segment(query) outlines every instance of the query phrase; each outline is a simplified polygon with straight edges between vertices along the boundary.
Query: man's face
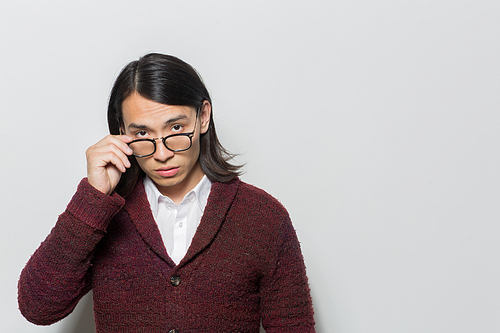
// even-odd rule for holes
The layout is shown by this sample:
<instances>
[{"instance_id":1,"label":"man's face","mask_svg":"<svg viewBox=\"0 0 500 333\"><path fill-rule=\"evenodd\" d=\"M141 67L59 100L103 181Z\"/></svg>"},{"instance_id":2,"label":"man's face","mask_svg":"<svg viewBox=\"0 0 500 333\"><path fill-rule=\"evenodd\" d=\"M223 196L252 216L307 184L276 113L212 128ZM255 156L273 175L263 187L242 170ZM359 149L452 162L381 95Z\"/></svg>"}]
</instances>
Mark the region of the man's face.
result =
<instances>
[{"instance_id":1,"label":"man's face","mask_svg":"<svg viewBox=\"0 0 500 333\"><path fill-rule=\"evenodd\" d=\"M190 149L180 152L172 152L165 147L161 140L156 140L156 150L153 155L136 159L140 167L153 181L161 193L171 198L174 202L179 203L186 194L195 187L204 175L199 163L200 145L199 140L200 134L207 131L210 117L211 107L209 103L205 102L196 121L196 111L193 107L161 104L147 99L134 92L122 103L123 123L123 132L134 139L155 138L161 138L171 134L195 132Z\"/></svg>"}]
</instances>

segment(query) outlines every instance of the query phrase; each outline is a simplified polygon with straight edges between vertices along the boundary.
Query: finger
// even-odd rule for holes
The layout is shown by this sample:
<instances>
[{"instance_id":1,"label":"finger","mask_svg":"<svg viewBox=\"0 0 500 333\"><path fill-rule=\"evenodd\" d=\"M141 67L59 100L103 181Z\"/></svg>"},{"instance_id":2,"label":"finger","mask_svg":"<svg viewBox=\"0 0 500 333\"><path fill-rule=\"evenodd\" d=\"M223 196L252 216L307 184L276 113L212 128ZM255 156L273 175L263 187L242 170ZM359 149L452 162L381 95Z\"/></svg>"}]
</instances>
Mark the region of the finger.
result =
<instances>
[{"instance_id":1,"label":"finger","mask_svg":"<svg viewBox=\"0 0 500 333\"><path fill-rule=\"evenodd\" d=\"M96 147L101 147L106 146L110 144L112 144L119 148L122 152L128 155L132 155L132 151L129 147L127 143L131 142L133 140L131 137L124 135L117 136L113 135L109 135L104 138L94 145Z\"/></svg>"},{"instance_id":2,"label":"finger","mask_svg":"<svg viewBox=\"0 0 500 333\"><path fill-rule=\"evenodd\" d=\"M107 168L110 164L115 166L119 170L123 173L129 165L128 158L126 162L121 158L114 152L110 151L103 152L93 152L89 154L88 159L88 168L91 173L95 172L99 173L102 172L103 168Z\"/></svg>"},{"instance_id":3,"label":"finger","mask_svg":"<svg viewBox=\"0 0 500 333\"><path fill-rule=\"evenodd\" d=\"M87 152L87 159L91 167L105 167L108 163L112 163L116 165L124 172L122 168L119 167L119 165L123 165L125 167L130 167L130 162L127 155L118 147L112 143L102 146L95 146L90 148ZM120 163L116 162L120 159Z\"/></svg>"},{"instance_id":4,"label":"finger","mask_svg":"<svg viewBox=\"0 0 500 333\"><path fill-rule=\"evenodd\" d=\"M115 144L121 149L128 155L132 155L132 151L128 145L132 140L134 139L129 136L125 135L121 135L116 137L120 141Z\"/></svg>"},{"instance_id":5,"label":"finger","mask_svg":"<svg viewBox=\"0 0 500 333\"><path fill-rule=\"evenodd\" d=\"M114 136L116 137L123 141L124 143L128 143L134 140L133 139L133 138L127 135L117 135L119 136Z\"/></svg>"},{"instance_id":6,"label":"finger","mask_svg":"<svg viewBox=\"0 0 500 333\"><path fill-rule=\"evenodd\" d=\"M98 149L102 148L106 149L110 149L114 146L120 150L123 153L127 155L131 155L133 153L132 150L125 141L129 142L133 139L127 136L116 136L108 135L100 141L94 145L89 148L89 150L94 149Z\"/></svg>"},{"instance_id":7,"label":"finger","mask_svg":"<svg viewBox=\"0 0 500 333\"><path fill-rule=\"evenodd\" d=\"M108 162L106 165L107 166L110 164L114 165L120 172L124 173L129 166L130 168L130 163L127 158L124 160L118 156L113 152L109 152L105 157Z\"/></svg>"}]
</instances>

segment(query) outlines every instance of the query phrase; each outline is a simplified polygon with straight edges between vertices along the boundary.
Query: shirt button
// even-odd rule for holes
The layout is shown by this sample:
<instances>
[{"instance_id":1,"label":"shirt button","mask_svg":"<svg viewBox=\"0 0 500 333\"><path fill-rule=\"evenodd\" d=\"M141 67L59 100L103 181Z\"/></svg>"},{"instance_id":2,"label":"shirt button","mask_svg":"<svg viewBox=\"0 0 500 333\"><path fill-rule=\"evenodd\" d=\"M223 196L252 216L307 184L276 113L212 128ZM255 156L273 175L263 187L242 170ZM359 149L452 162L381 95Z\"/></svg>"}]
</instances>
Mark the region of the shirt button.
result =
<instances>
[{"instance_id":1,"label":"shirt button","mask_svg":"<svg viewBox=\"0 0 500 333\"><path fill-rule=\"evenodd\" d=\"M183 223L181 220L179 223L179 227L183 228L181 227L183 227Z\"/></svg>"},{"instance_id":2,"label":"shirt button","mask_svg":"<svg viewBox=\"0 0 500 333\"><path fill-rule=\"evenodd\" d=\"M176 287L180 284L181 280L179 276L175 275L173 276L172 276L170 281L171 281L172 286Z\"/></svg>"}]
</instances>

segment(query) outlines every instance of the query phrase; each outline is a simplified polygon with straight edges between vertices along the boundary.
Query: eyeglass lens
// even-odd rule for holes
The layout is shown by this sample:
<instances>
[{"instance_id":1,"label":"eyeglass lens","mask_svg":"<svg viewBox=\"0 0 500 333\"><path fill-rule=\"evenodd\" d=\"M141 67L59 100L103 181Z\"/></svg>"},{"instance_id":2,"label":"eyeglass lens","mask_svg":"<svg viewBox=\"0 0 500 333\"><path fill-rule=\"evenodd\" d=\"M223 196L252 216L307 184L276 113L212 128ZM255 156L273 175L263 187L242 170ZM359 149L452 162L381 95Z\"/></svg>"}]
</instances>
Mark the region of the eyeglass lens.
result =
<instances>
[{"instance_id":1,"label":"eyeglass lens","mask_svg":"<svg viewBox=\"0 0 500 333\"><path fill-rule=\"evenodd\" d=\"M191 145L191 140L188 136L184 135L177 136L169 137L166 140L162 140L167 148L172 151L180 151L189 149ZM134 155L139 156L150 155L155 152L155 143L150 140L145 140L141 141L130 142L129 146L132 150Z\"/></svg>"}]
</instances>

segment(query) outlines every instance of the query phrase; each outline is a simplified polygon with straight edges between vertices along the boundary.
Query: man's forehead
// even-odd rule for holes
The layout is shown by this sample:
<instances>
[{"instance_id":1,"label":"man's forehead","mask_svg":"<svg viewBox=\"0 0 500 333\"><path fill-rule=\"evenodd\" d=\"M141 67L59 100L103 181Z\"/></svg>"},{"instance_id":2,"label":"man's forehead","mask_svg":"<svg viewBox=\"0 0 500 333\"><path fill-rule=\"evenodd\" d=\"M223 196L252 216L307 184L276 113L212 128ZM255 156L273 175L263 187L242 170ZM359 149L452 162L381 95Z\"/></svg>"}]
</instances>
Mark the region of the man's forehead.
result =
<instances>
[{"instance_id":1,"label":"man's forehead","mask_svg":"<svg viewBox=\"0 0 500 333\"><path fill-rule=\"evenodd\" d=\"M124 121L135 121L142 119L145 121L155 119L163 122L168 121L171 119L189 119L195 112L195 108L188 106L163 104L146 99L139 95L135 94L125 100L122 105L122 110Z\"/></svg>"},{"instance_id":2,"label":"man's forehead","mask_svg":"<svg viewBox=\"0 0 500 333\"><path fill-rule=\"evenodd\" d=\"M142 118L136 119L131 122L130 123L125 120L124 119L125 125L126 127L131 129L135 128L136 129L145 129L150 128L152 124L157 125L161 123L167 126L175 123L184 121L187 122L189 121L189 117L185 115L178 115L180 116L175 116L171 118L169 118L161 122L155 121L151 124L151 122L146 118Z\"/></svg>"}]
</instances>

